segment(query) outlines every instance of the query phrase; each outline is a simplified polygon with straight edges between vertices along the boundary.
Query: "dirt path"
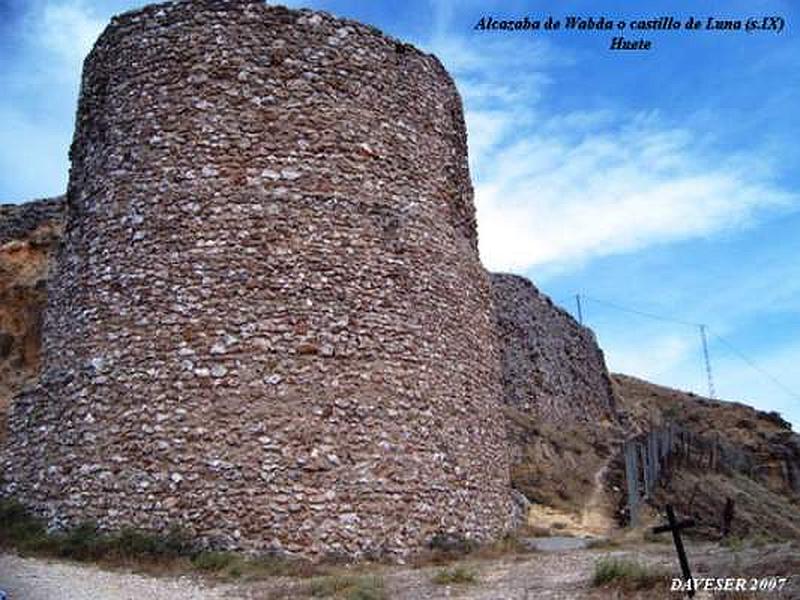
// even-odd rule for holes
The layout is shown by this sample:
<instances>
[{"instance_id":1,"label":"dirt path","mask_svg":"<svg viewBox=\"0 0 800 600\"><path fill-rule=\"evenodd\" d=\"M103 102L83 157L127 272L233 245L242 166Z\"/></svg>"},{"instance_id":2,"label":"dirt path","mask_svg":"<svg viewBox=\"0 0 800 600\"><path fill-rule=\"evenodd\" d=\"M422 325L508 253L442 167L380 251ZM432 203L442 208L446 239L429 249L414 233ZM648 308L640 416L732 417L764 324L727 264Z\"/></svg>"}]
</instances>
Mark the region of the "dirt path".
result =
<instances>
[{"instance_id":1,"label":"dirt path","mask_svg":"<svg viewBox=\"0 0 800 600\"><path fill-rule=\"evenodd\" d=\"M604 478L608 468L608 463L604 463L593 476L594 485L590 495L579 514L565 511L549 506L535 503L530 506L528 516L528 524L535 527L549 529L552 535L563 535L607 538L615 528L613 517L613 507L606 492L604 484Z\"/></svg>"},{"instance_id":2,"label":"dirt path","mask_svg":"<svg viewBox=\"0 0 800 600\"><path fill-rule=\"evenodd\" d=\"M308 579L272 578L251 583L216 585L185 577L155 577L103 570L93 567L47 560L0 555L0 589L7 591L10 600L215 600L301 599L310 596ZM595 561L603 552L582 550L549 554L539 553L514 556L500 560L466 561L459 564L475 571L479 583L467 585L438 585L432 580L442 567L415 569L404 567L382 567L370 571L383 577L388 599L421 600L453 598L464 600L520 600L604 597L591 589L590 582Z\"/></svg>"},{"instance_id":3,"label":"dirt path","mask_svg":"<svg viewBox=\"0 0 800 600\"><path fill-rule=\"evenodd\" d=\"M606 474L609 466L607 461L594 475L594 485L593 490L587 502L582 511L581 520L581 524L588 531L601 536L608 536L615 526L612 515L613 511L613 506L606 491L604 480Z\"/></svg>"}]
</instances>

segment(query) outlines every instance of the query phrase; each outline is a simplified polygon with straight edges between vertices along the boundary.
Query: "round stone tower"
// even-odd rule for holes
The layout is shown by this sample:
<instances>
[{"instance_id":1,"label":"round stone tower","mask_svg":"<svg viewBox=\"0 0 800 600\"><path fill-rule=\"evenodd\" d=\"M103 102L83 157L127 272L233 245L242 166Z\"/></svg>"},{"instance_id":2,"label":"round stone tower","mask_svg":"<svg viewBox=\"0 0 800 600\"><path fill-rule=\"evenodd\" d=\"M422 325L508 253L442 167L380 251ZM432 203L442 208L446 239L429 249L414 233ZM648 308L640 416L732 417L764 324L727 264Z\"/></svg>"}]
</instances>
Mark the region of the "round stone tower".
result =
<instances>
[{"instance_id":1,"label":"round stone tower","mask_svg":"<svg viewBox=\"0 0 800 600\"><path fill-rule=\"evenodd\" d=\"M419 548L439 532L486 540L506 530L511 510L499 370L488 279L479 262L462 109L456 87L437 59L367 26L318 13L265 6L261 1L204 0L152 6L114 18L85 61L68 192L68 218L44 324L44 368L39 385L16 399L5 459L5 489L59 525L90 519L107 528L129 525L158 529L179 525L216 546L280 550L314 557L327 553L400 555Z\"/></svg>"}]
</instances>

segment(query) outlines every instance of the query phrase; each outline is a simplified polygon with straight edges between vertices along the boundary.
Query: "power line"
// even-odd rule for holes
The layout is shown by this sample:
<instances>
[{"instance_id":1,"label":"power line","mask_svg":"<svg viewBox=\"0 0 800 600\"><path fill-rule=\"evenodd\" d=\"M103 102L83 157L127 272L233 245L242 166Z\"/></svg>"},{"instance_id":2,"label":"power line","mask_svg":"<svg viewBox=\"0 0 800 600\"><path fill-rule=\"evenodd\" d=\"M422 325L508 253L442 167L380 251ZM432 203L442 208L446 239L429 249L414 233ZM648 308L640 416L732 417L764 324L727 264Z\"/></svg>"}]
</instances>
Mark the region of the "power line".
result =
<instances>
[{"instance_id":1,"label":"power line","mask_svg":"<svg viewBox=\"0 0 800 600\"><path fill-rule=\"evenodd\" d=\"M664 322L679 324L685 326L699 329L706 377L708 389L709 398L713 399L716 397L712 369L708 347L706 332L706 325L702 324L694 323L672 317L666 317L620 305L610 301L602 300L589 296L583 295L583 298L601 305L607 306L620 311ZM578 302L579 315L581 311L580 300L582 296L581 294L575 294ZM582 313L580 319L581 325L583 322Z\"/></svg>"},{"instance_id":2,"label":"power line","mask_svg":"<svg viewBox=\"0 0 800 600\"><path fill-rule=\"evenodd\" d=\"M710 334L750 367L768 379L780 389L795 399L800 400L800 395L792 390L773 375L762 368L754 361L704 324L691 322L684 320L643 311L583 294L578 294L577 297L586 300L624 312L664 322L669 322L700 329L701 337L710 397L715 398L715 391L707 342L706 331Z\"/></svg>"},{"instance_id":3,"label":"power line","mask_svg":"<svg viewBox=\"0 0 800 600\"><path fill-rule=\"evenodd\" d=\"M786 393L798 400L800 400L800 396L785 385L771 374L763 369L757 364L736 348L729 342L717 334L712 331L713 336L752 368L771 380L774 384Z\"/></svg>"},{"instance_id":4,"label":"power line","mask_svg":"<svg viewBox=\"0 0 800 600\"><path fill-rule=\"evenodd\" d=\"M697 327L702 324L682 320L670 317L662 316L647 312L627 307L605 300L598 299L584 294L578 295L585 300L588 300L597 304L604 305L618 310L661 321L670 322L692 327Z\"/></svg>"}]
</instances>

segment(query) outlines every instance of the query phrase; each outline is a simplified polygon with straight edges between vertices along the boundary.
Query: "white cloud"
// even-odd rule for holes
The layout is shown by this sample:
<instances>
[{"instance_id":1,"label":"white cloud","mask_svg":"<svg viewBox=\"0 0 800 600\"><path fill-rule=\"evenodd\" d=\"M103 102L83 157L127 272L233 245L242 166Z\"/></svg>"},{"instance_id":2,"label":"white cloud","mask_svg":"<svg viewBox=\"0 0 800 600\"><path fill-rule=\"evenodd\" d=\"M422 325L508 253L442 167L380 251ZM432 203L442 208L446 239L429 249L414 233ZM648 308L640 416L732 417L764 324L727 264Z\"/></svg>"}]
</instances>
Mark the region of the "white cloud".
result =
<instances>
[{"instance_id":1,"label":"white cloud","mask_svg":"<svg viewBox=\"0 0 800 600\"><path fill-rule=\"evenodd\" d=\"M27 36L30 43L46 50L56 59L70 67L80 64L106 25L107 19L103 16L98 16L83 0L49 0L40 4L36 4L27 17Z\"/></svg>"},{"instance_id":2,"label":"white cloud","mask_svg":"<svg viewBox=\"0 0 800 600\"><path fill-rule=\"evenodd\" d=\"M470 157L488 155L512 130L512 125L506 115L501 111L484 110L486 111L469 111L465 116L468 132L468 144L470 151ZM476 165L471 162L471 169L475 169Z\"/></svg>"},{"instance_id":3,"label":"white cloud","mask_svg":"<svg viewBox=\"0 0 800 600\"><path fill-rule=\"evenodd\" d=\"M477 144L471 145L473 167L476 177L476 201L482 258L489 269L520 271L539 266L554 268L572 265L599 256L636 250L654 244L696 237L747 224L758 209L784 207L797 202L798 197L771 184L768 178L753 173L768 171L762 159L739 156L726 158L690 131L663 126L656 116L643 114L613 118L608 112L564 114L541 120L534 133L525 134L516 117L503 120L497 113L478 112L476 118L468 114L468 123L477 123ZM742 163L755 165L753 169L742 168Z\"/></svg>"},{"instance_id":4,"label":"white cloud","mask_svg":"<svg viewBox=\"0 0 800 600\"><path fill-rule=\"evenodd\" d=\"M796 198L765 183L751 180L744 173L711 164L693 152L689 140L671 147L663 145L664 132L640 130L590 136L574 145L553 137L518 141L498 154L476 187L476 203L480 228L482 257L490 269L523 270L537 265L572 263L592 257L637 249L651 244L694 237L745 223L756 209L787 204Z\"/></svg>"},{"instance_id":5,"label":"white cloud","mask_svg":"<svg viewBox=\"0 0 800 600\"><path fill-rule=\"evenodd\" d=\"M574 68L578 49L558 43L558 38L491 35L479 36L454 23L453 15L439 10L429 50L437 54L454 77L464 99L482 259L489 269L527 272L541 282L548 274L571 270L595 258L617 253L632 253L652 245L708 237L754 225L763 218L797 208L800 195L777 184L775 174L786 148L769 146L767 140L742 149L725 148L710 123L719 124L715 113L680 114L680 123L657 111L633 111L597 98L559 100L560 72ZM649 271L642 281L616 282L611 298L621 289L634 298L640 285L658 294L643 293L642 299L655 301L654 312L711 322L724 336L746 317L767 309L796 311L797 268L785 258L786 242L782 249L741 259L743 272L729 273L736 286L703 296L696 291L707 289L709 273L681 271L686 290L672 290ZM707 383L698 329L666 323L622 320L589 305L588 322L597 329L611 369L706 395ZM798 426L800 411L796 402L758 373L711 342L712 362L720 398L747 400L765 410L780 410ZM795 372L786 383L792 389L800 389L800 346L772 352L754 353L757 362L782 379Z\"/></svg>"},{"instance_id":6,"label":"white cloud","mask_svg":"<svg viewBox=\"0 0 800 600\"><path fill-rule=\"evenodd\" d=\"M82 62L107 22L107 16L95 13L96 7L80 0L32 0L20 4L21 11L15 14L15 34L10 36L8 42L8 68L2 78L6 93L0 100L0 201L18 201L64 193L69 165L67 154L71 136Z\"/></svg>"},{"instance_id":7,"label":"white cloud","mask_svg":"<svg viewBox=\"0 0 800 600\"><path fill-rule=\"evenodd\" d=\"M701 366L698 335L688 331L673 332L659 336L647 336L647 352L642 352L641 336L637 339L624 339L612 337L603 343L609 370L633 375L652 381L656 381L682 370L686 376L688 360L696 359L696 373L691 373L691 378L683 378L685 384L691 383L686 389L696 389Z\"/></svg>"},{"instance_id":8,"label":"white cloud","mask_svg":"<svg viewBox=\"0 0 800 600\"><path fill-rule=\"evenodd\" d=\"M772 184L772 163L755 152L732 153L716 148L714 135L694 126L691 130L674 126L656 112L633 113L607 106L601 110L565 111L551 100L557 92L557 73L575 62L567 47L554 48L549 39L494 35L448 34L446 24L440 23L428 48L437 54L455 77L465 103L471 168L474 181L481 256L488 269L521 272L534 268L539 276L567 269L597 257L638 250L651 245L712 235L720 231L749 225L758 213L796 204L799 197Z\"/></svg>"}]
</instances>

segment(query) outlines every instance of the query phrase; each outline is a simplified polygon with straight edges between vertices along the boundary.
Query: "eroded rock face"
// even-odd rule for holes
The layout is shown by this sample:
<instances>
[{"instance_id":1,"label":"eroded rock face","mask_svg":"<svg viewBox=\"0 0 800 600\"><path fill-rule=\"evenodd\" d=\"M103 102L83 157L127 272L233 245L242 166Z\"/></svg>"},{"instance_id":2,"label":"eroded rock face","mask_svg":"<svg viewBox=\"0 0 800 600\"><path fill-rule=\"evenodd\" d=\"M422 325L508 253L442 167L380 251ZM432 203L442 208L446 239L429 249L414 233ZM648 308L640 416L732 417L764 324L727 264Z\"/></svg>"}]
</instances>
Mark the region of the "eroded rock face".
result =
<instances>
[{"instance_id":1,"label":"eroded rock face","mask_svg":"<svg viewBox=\"0 0 800 600\"><path fill-rule=\"evenodd\" d=\"M508 527L511 504L503 419L497 409L501 389L489 283L477 257L474 215L461 102L451 79L436 59L362 25L317 13L265 6L261 1L206 1L158 5L114 18L86 60L73 146L66 230L45 316L43 370L39 386L15 400L5 464L6 490L61 525L91 518L104 527L131 525L159 529L180 524L216 546L279 550L301 554L405 554L442 532L486 540Z\"/></svg>"},{"instance_id":2,"label":"eroded rock face","mask_svg":"<svg viewBox=\"0 0 800 600\"><path fill-rule=\"evenodd\" d=\"M41 341L41 323L46 297L46 283L62 227L63 197L15 205L0 205L0 443L5 436L6 414L12 397L35 378L39 369Z\"/></svg>"}]
</instances>

